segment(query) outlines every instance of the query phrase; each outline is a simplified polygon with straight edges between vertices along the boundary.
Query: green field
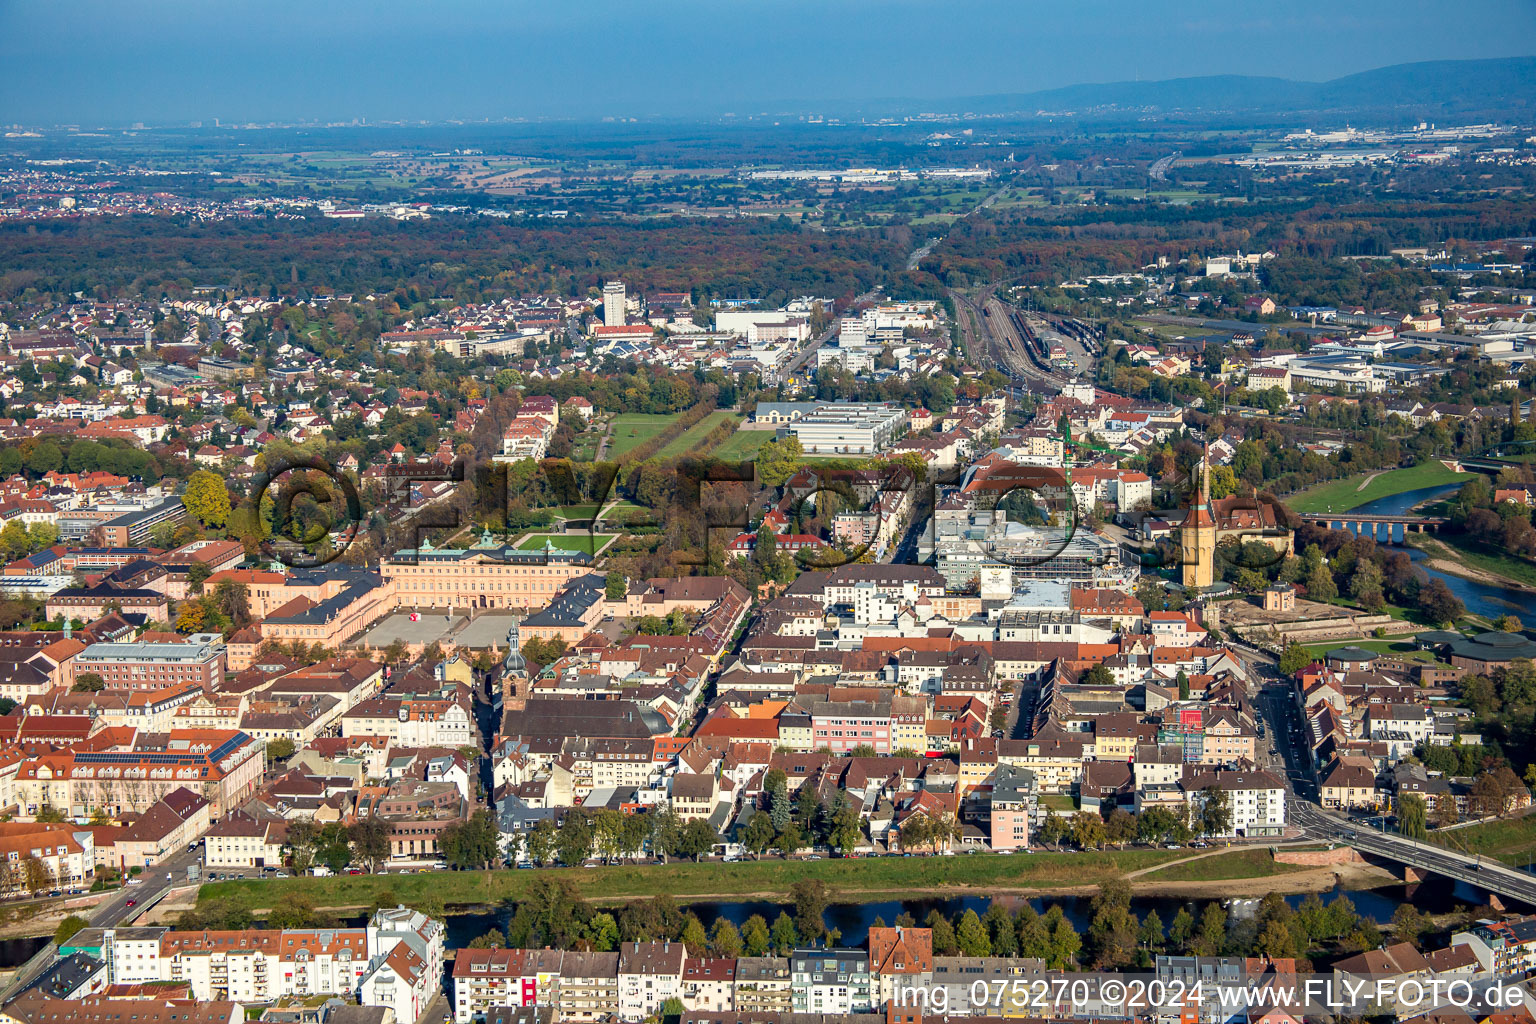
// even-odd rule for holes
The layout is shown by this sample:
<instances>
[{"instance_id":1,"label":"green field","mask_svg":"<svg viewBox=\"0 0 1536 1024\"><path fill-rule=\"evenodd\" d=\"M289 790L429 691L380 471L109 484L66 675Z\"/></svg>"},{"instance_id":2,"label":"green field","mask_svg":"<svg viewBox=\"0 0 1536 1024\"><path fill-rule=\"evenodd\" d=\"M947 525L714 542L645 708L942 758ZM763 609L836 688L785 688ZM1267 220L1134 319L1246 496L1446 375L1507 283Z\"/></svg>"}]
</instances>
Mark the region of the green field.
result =
<instances>
[{"instance_id":1,"label":"green field","mask_svg":"<svg viewBox=\"0 0 1536 1024\"><path fill-rule=\"evenodd\" d=\"M756 459L760 447L774 436L774 432L770 430L738 430L709 454L724 461L752 461Z\"/></svg>"},{"instance_id":2,"label":"green field","mask_svg":"<svg viewBox=\"0 0 1536 1024\"><path fill-rule=\"evenodd\" d=\"M587 899L610 903L665 893L681 901L714 898L783 899L796 880L817 877L833 889L840 900L871 900L950 890L1023 891L1090 885L1188 855L1175 851L1143 849L1084 853L978 854L943 857L829 859L822 861L785 861L774 858L756 862L617 866L582 869L507 870L225 881L206 884L199 891L199 903L225 898L251 910L266 910L290 895L306 896L319 908L370 907L384 898L407 903L430 902L443 906L495 904L520 897L535 878L553 876L571 880Z\"/></svg>"},{"instance_id":3,"label":"green field","mask_svg":"<svg viewBox=\"0 0 1536 1024\"><path fill-rule=\"evenodd\" d=\"M544 549L547 540L553 548L560 550L582 552L595 555L606 547L618 535L600 533L596 534L580 533L566 535L560 534L536 533L525 536L517 544L515 549L526 551Z\"/></svg>"},{"instance_id":4,"label":"green field","mask_svg":"<svg viewBox=\"0 0 1536 1024\"><path fill-rule=\"evenodd\" d=\"M1215 856L1201 858L1153 871L1137 877L1134 881L1155 881L1159 882L1215 880L1264 877L1308 870L1308 866L1277 863L1269 849L1250 848L1235 850Z\"/></svg>"},{"instance_id":5,"label":"green field","mask_svg":"<svg viewBox=\"0 0 1536 1024\"><path fill-rule=\"evenodd\" d=\"M1417 649L1412 643L1401 640L1383 640L1371 638L1363 638L1351 640L1338 640L1321 644L1305 645L1304 649L1319 658L1329 651L1348 646L1357 647L1389 657L1432 664L1438 660L1432 652Z\"/></svg>"},{"instance_id":6,"label":"green field","mask_svg":"<svg viewBox=\"0 0 1536 1024\"><path fill-rule=\"evenodd\" d=\"M1281 500L1294 512L1299 514L1349 511L1368 502L1417 489L1464 483L1476 474L1453 472L1438 461L1430 461L1417 466L1381 472L1362 488L1362 483L1369 478L1369 474L1319 484Z\"/></svg>"},{"instance_id":7,"label":"green field","mask_svg":"<svg viewBox=\"0 0 1536 1024\"><path fill-rule=\"evenodd\" d=\"M557 519L566 520L583 520L593 518L598 513L598 505L594 503L559 506L548 509Z\"/></svg>"},{"instance_id":8,"label":"green field","mask_svg":"<svg viewBox=\"0 0 1536 1024\"><path fill-rule=\"evenodd\" d=\"M1431 831L1429 835L1430 842L1466 853L1482 854L1514 866L1526 866L1536 860L1536 815L1529 814L1519 817L1507 818L1450 830Z\"/></svg>"},{"instance_id":9,"label":"green field","mask_svg":"<svg viewBox=\"0 0 1536 1024\"><path fill-rule=\"evenodd\" d=\"M605 453L605 458L611 460L621 457L629 451L662 433L678 417L670 415L625 413L614 417L609 446Z\"/></svg>"},{"instance_id":10,"label":"green field","mask_svg":"<svg viewBox=\"0 0 1536 1024\"><path fill-rule=\"evenodd\" d=\"M686 454L701 442L704 436L724 422L740 423L739 417L725 410L717 410L712 412L662 448L658 456L663 459L674 458Z\"/></svg>"}]
</instances>

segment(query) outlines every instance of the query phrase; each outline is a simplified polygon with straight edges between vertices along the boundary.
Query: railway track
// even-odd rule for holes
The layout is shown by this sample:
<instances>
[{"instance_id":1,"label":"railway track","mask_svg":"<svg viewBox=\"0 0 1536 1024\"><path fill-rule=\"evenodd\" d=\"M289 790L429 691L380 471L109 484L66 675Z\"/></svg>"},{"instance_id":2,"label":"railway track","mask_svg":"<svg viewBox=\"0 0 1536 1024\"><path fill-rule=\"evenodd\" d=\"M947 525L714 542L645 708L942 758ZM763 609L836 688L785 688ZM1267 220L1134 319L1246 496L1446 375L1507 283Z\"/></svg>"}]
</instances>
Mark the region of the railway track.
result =
<instances>
[{"instance_id":1,"label":"railway track","mask_svg":"<svg viewBox=\"0 0 1536 1024\"><path fill-rule=\"evenodd\" d=\"M964 310L986 355L998 369L1016 383L1035 391L1060 392L1072 379L1050 366L1050 354L1021 311L1000 301L989 290L983 292L977 300L956 292L952 293L958 310Z\"/></svg>"}]
</instances>

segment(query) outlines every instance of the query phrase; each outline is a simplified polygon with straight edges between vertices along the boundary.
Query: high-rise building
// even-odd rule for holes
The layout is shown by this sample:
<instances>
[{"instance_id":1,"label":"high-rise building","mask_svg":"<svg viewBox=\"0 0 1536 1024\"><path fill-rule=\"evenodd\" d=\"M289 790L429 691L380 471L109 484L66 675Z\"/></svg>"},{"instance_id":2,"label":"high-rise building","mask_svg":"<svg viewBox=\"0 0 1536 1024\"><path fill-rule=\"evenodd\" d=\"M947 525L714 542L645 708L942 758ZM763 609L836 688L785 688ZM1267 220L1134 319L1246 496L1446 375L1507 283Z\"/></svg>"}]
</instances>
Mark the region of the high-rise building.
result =
<instances>
[{"instance_id":1,"label":"high-rise building","mask_svg":"<svg viewBox=\"0 0 1536 1024\"><path fill-rule=\"evenodd\" d=\"M603 291L604 325L609 327L622 326L626 323L626 290L623 281L610 281L605 284Z\"/></svg>"}]
</instances>

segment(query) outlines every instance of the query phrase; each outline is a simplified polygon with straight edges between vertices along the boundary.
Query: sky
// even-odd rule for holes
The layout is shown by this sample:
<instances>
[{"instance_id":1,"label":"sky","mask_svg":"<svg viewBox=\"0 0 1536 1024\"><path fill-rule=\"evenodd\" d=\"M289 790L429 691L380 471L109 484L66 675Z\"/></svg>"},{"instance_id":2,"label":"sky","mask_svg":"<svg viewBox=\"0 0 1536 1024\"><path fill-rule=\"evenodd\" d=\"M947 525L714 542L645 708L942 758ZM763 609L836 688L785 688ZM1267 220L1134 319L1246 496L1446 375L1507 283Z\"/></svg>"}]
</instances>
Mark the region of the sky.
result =
<instances>
[{"instance_id":1,"label":"sky","mask_svg":"<svg viewBox=\"0 0 1536 1024\"><path fill-rule=\"evenodd\" d=\"M1320 81L1385 65L1422 60L1514 56L1536 52L1536 2L1529 0L1216 0L421 0L0 0L0 123L29 125L279 121L422 120L746 115L890 98L931 99L1029 91L1081 83L1238 73Z\"/></svg>"}]
</instances>

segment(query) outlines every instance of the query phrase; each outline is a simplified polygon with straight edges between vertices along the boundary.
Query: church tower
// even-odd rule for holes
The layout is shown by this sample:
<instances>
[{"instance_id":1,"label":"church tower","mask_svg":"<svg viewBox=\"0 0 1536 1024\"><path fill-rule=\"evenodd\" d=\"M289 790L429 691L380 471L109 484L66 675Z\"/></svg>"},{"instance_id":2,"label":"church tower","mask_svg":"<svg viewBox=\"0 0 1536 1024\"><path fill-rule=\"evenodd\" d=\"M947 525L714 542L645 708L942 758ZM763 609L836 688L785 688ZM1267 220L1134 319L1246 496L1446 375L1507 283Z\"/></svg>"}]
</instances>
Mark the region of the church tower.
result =
<instances>
[{"instance_id":1,"label":"church tower","mask_svg":"<svg viewBox=\"0 0 1536 1024\"><path fill-rule=\"evenodd\" d=\"M1199 591L1212 586L1214 582L1214 558L1216 543L1216 526L1211 507L1209 472L1209 456L1207 451L1199 463L1199 493L1180 530L1180 547L1183 585L1186 589Z\"/></svg>"}]
</instances>

